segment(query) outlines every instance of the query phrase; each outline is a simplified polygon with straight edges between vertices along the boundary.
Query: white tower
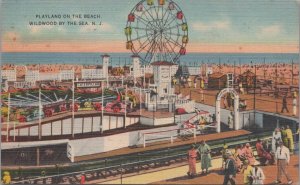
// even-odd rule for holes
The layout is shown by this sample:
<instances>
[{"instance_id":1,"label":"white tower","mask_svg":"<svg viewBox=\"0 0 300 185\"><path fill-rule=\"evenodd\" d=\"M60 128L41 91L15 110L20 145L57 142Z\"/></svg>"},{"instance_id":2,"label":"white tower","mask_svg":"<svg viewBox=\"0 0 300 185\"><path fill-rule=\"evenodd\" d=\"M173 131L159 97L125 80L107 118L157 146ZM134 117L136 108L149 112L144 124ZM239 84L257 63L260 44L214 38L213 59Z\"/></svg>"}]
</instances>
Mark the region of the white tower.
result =
<instances>
[{"instance_id":1,"label":"white tower","mask_svg":"<svg viewBox=\"0 0 300 185\"><path fill-rule=\"evenodd\" d=\"M135 55L132 56L132 60L133 66L132 64L133 69L132 73L134 78L134 84L136 84L136 78L140 77L141 75L140 59L139 56Z\"/></svg>"},{"instance_id":2,"label":"white tower","mask_svg":"<svg viewBox=\"0 0 300 185\"><path fill-rule=\"evenodd\" d=\"M107 54L103 55L102 56L103 66L102 64L103 68L102 66L103 74L103 78L106 78L108 83L108 75L109 77L108 71L110 56Z\"/></svg>"},{"instance_id":3,"label":"white tower","mask_svg":"<svg viewBox=\"0 0 300 185\"><path fill-rule=\"evenodd\" d=\"M164 62L153 62L151 65L153 66L154 80L155 85L157 89L158 96L161 97L165 96L166 95L170 95L174 94L174 87L173 89L171 85L172 79L172 68L175 64L168 62L162 61Z\"/></svg>"}]
</instances>

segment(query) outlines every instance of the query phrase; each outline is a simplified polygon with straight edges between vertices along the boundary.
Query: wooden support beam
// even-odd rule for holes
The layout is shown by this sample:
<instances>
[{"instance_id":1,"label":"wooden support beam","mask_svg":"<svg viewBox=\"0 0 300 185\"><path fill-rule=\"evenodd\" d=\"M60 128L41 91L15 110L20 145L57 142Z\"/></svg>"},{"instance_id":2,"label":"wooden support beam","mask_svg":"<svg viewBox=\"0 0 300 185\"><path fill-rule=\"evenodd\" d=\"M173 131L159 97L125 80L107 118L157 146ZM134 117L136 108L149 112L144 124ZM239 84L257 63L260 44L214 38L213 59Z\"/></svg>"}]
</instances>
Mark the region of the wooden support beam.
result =
<instances>
[{"instance_id":1,"label":"wooden support beam","mask_svg":"<svg viewBox=\"0 0 300 185\"><path fill-rule=\"evenodd\" d=\"M91 134L93 131L93 115L92 117L91 130Z\"/></svg>"},{"instance_id":2,"label":"wooden support beam","mask_svg":"<svg viewBox=\"0 0 300 185\"><path fill-rule=\"evenodd\" d=\"M63 120L61 118L61 135L63 135Z\"/></svg>"},{"instance_id":3,"label":"wooden support beam","mask_svg":"<svg viewBox=\"0 0 300 185\"><path fill-rule=\"evenodd\" d=\"M84 116L82 119L82 133L84 133Z\"/></svg>"},{"instance_id":4,"label":"wooden support beam","mask_svg":"<svg viewBox=\"0 0 300 185\"><path fill-rule=\"evenodd\" d=\"M109 114L109 131L111 128L111 116Z\"/></svg>"},{"instance_id":5,"label":"wooden support beam","mask_svg":"<svg viewBox=\"0 0 300 185\"><path fill-rule=\"evenodd\" d=\"M37 158L36 165L39 166L40 166L40 150L38 146L36 151L37 153Z\"/></svg>"}]
</instances>

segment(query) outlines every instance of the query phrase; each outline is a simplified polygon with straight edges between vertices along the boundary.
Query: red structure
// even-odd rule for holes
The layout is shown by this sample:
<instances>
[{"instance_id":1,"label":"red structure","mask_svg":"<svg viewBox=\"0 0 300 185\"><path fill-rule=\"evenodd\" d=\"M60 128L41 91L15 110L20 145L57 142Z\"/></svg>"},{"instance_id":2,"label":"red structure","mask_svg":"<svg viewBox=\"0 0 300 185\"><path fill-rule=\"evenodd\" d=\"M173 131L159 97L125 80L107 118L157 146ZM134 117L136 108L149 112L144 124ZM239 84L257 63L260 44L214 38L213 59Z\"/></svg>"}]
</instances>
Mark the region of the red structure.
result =
<instances>
[{"instance_id":1,"label":"red structure","mask_svg":"<svg viewBox=\"0 0 300 185\"><path fill-rule=\"evenodd\" d=\"M182 11L178 11L180 12L177 12L177 19L181 19L179 20L183 19L183 15L184 16Z\"/></svg>"},{"instance_id":2,"label":"red structure","mask_svg":"<svg viewBox=\"0 0 300 185\"><path fill-rule=\"evenodd\" d=\"M98 111L102 111L102 107L101 103L97 102L93 104L95 110Z\"/></svg>"},{"instance_id":3,"label":"red structure","mask_svg":"<svg viewBox=\"0 0 300 185\"><path fill-rule=\"evenodd\" d=\"M186 49L185 48L181 48L179 52L181 56L182 55L185 55L186 53Z\"/></svg>"},{"instance_id":4,"label":"red structure","mask_svg":"<svg viewBox=\"0 0 300 185\"><path fill-rule=\"evenodd\" d=\"M79 106L76 102L74 105L74 112L77 112L79 108ZM71 104L70 108L72 112L73 110L73 106Z\"/></svg>"},{"instance_id":5,"label":"red structure","mask_svg":"<svg viewBox=\"0 0 300 185\"><path fill-rule=\"evenodd\" d=\"M135 15L132 13L131 12L128 16L128 22L134 22L135 20Z\"/></svg>"},{"instance_id":6,"label":"red structure","mask_svg":"<svg viewBox=\"0 0 300 185\"><path fill-rule=\"evenodd\" d=\"M160 5L164 5L165 4L165 0L158 0L158 4Z\"/></svg>"}]
</instances>

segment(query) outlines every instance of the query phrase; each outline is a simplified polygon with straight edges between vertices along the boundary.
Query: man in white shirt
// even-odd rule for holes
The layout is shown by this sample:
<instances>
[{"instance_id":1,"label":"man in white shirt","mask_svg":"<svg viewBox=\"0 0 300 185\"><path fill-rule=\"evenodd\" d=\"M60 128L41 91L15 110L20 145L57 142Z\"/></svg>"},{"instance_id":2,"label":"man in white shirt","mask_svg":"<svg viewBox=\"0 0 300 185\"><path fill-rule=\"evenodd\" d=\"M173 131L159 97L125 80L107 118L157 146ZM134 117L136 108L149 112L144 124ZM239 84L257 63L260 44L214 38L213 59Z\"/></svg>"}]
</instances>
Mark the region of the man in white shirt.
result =
<instances>
[{"instance_id":1,"label":"man in white shirt","mask_svg":"<svg viewBox=\"0 0 300 185\"><path fill-rule=\"evenodd\" d=\"M288 184L292 184L293 183L290 177L290 176L286 170L286 166L289 164L290 158L290 152L288 148L284 146L282 141L279 142L279 147L277 149L275 155L276 160L277 158L277 181L276 179L275 183L281 183L281 179L282 173L285 175L288 181Z\"/></svg>"}]
</instances>

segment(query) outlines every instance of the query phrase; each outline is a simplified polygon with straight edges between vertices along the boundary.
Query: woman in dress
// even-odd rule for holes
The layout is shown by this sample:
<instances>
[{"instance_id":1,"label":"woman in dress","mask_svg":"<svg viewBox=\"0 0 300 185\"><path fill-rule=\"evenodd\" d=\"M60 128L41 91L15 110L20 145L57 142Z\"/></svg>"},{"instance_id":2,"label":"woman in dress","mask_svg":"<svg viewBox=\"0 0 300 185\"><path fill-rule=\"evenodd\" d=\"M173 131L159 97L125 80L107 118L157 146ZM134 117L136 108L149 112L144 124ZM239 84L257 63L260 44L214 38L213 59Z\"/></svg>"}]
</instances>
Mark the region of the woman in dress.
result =
<instances>
[{"instance_id":1,"label":"woman in dress","mask_svg":"<svg viewBox=\"0 0 300 185\"><path fill-rule=\"evenodd\" d=\"M197 154L197 150L195 149L195 145L192 145L190 151L189 149L188 154L187 158L188 156L189 171L187 173L189 177L193 178L196 174L196 164Z\"/></svg>"},{"instance_id":2,"label":"woman in dress","mask_svg":"<svg viewBox=\"0 0 300 185\"><path fill-rule=\"evenodd\" d=\"M211 163L211 158L210 151L211 153L210 147L206 144L204 140L203 139L200 143L200 145L198 149L198 151L201 157L201 164L202 174L204 174L204 170L206 170L206 173L208 173L208 169L212 166Z\"/></svg>"},{"instance_id":3,"label":"woman in dress","mask_svg":"<svg viewBox=\"0 0 300 185\"><path fill-rule=\"evenodd\" d=\"M256 160L254 156L253 152L249 143L247 143L244 148L243 151L245 154L246 159L248 160L250 165L254 165L256 162Z\"/></svg>"}]
</instances>

